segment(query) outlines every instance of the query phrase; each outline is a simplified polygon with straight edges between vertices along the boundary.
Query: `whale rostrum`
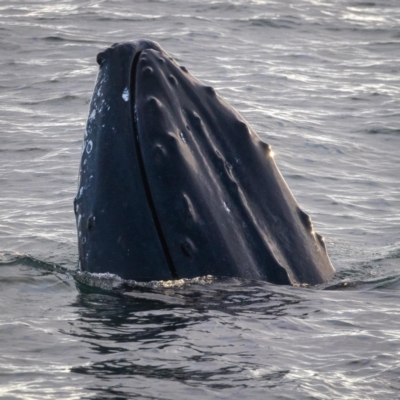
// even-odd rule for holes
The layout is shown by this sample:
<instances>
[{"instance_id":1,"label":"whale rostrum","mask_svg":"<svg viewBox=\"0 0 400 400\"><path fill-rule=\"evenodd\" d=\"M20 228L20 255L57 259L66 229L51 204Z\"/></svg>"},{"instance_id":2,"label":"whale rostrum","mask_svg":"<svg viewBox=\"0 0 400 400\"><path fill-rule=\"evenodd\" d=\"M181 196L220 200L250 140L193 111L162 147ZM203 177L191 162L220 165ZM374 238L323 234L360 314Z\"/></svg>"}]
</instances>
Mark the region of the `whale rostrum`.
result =
<instances>
[{"instance_id":1,"label":"whale rostrum","mask_svg":"<svg viewBox=\"0 0 400 400\"><path fill-rule=\"evenodd\" d=\"M180 66L155 42L141 40L115 45L96 56L100 68L90 107L82 151L78 192L74 204L77 221L80 269L94 273L114 273L125 279L140 281L177 279L208 275L268 281L277 284L320 284L331 278L334 272L328 256L323 238L314 231L310 217L301 210L275 164L270 146L262 141L244 119L210 87L196 80L184 67Z\"/></svg>"}]
</instances>

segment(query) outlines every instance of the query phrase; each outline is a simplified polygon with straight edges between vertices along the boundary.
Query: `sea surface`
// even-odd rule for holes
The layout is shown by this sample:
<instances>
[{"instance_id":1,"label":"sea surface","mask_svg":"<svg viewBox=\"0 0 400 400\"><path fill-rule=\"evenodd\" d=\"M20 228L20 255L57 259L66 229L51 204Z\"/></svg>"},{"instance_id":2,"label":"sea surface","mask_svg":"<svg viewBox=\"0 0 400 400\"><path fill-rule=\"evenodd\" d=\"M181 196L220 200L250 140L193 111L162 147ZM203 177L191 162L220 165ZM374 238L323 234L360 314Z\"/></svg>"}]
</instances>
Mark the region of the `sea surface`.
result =
<instances>
[{"instance_id":1,"label":"sea surface","mask_svg":"<svg viewBox=\"0 0 400 400\"><path fill-rule=\"evenodd\" d=\"M202 0L85 0L1 0L0 7L0 399L8 399L278 399L400 399L400 2L396 0L304 0L288 1L236 0L224 1ZM81 147L90 101L98 69L96 54L114 43L140 38L153 39L203 83L214 86L219 94L235 107L275 152L275 160L301 207L312 216L315 229L326 238L328 251L337 273L329 283L316 287L285 287L262 282L200 277L193 280L128 284L113 276L93 276L78 273L77 237L72 203L76 192Z\"/></svg>"}]
</instances>

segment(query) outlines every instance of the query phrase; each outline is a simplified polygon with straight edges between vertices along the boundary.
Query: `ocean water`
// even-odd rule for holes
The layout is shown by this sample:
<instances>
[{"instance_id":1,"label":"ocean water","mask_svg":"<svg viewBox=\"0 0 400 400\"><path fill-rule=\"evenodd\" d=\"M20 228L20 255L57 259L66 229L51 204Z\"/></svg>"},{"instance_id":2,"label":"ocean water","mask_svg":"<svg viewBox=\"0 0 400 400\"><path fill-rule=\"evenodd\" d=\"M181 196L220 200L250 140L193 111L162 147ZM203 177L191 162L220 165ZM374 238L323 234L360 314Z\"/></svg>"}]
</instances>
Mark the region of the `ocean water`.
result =
<instances>
[{"instance_id":1,"label":"ocean water","mask_svg":"<svg viewBox=\"0 0 400 400\"><path fill-rule=\"evenodd\" d=\"M32 1L0 1L0 382L0 399L266 399L400 399L400 3L396 0L313 0L281 1L244 0ZM114 276L91 276L77 273L77 239L72 203L76 193L81 144L97 69L96 54L112 44L142 38L155 40L198 79L216 89L274 149L275 160L301 207L312 216L315 229L326 238L328 251L337 272L332 281L319 287L283 287L265 283L202 277L190 281L156 282L146 285L123 282Z\"/></svg>"}]
</instances>

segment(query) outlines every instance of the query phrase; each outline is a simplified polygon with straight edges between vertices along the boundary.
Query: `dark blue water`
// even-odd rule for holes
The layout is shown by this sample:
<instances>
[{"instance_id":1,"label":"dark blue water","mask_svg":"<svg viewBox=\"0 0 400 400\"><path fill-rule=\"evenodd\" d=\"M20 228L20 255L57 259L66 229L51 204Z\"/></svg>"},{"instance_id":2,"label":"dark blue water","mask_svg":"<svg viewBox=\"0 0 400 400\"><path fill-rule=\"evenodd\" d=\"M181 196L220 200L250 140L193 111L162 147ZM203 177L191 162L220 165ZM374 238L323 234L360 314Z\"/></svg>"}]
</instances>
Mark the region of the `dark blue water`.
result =
<instances>
[{"instance_id":1,"label":"dark blue water","mask_svg":"<svg viewBox=\"0 0 400 400\"><path fill-rule=\"evenodd\" d=\"M301 0L294 2L173 0L169 1L1 1L0 6L0 308L0 399L190 399L194 398L309 399L400 399L400 228L400 4L394 0L372 2L343 0L332 2ZM96 54L113 43L145 37L157 41L198 79L212 86L239 111L274 150L276 162L302 208L312 216L316 230L324 236L337 273L331 282L317 288L281 287L265 283L202 277L191 281L128 283L111 276L90 276L77 273L76 231L72 205L76 190L80 152L89 104L97 72Z\"/></svg>"}]
</instances>

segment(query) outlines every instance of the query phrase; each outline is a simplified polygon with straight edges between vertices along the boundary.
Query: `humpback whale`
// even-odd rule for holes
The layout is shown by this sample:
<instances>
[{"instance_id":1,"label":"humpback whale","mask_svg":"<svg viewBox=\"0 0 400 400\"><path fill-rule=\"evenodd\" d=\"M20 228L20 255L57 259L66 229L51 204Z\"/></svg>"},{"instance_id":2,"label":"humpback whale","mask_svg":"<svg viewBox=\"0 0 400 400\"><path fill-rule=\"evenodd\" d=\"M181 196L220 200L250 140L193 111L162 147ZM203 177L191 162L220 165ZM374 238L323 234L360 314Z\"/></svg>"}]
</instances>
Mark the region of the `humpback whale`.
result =
<instances>
[{"instance_id":1,"label":"humpback whale","mask_svg":"<svg viewBox=\"0 0 400 400\"><path fill-rule=\"evenodd\" d=\"M271 147L260 139L244 118L216 93L212 87L204 85L170 57L157 43L145 39L114 45L97 55L99 71L90 107L82 150L78 188L74 204L78 234L79 262L81 270L96 273L114 273L125 279L140 281L180 279L208 275L267 281L276 284L320 284L332 277L334 270L328 256L323 238L314 231L310 218L299 206L275 164Z\"/></svg>"}]
</instances>

